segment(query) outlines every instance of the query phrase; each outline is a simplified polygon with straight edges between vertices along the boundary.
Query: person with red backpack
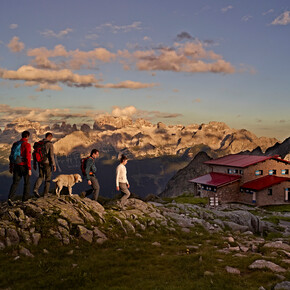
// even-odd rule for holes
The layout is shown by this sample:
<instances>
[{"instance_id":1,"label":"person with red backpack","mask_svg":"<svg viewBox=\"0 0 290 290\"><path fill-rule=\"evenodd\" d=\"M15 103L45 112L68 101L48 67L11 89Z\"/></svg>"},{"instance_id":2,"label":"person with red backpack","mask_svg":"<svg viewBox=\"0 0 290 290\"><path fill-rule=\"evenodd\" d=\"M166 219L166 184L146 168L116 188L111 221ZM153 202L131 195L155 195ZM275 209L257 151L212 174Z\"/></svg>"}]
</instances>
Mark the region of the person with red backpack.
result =
<instances>
[{"instance_id":1,"label":"person with red backpack","mask_svg":"<svg viewBox=\"0 0 290 290\"><path fill-rule=\"evenodd\" d=\"M81 160L81 168L83 175L86 179L88 183L92 188L88 190L81 193L81 197L83 198L87 196L88 195L93 194L93 195L92 199L96 201L97 201L100 189L99 183L98 180L95 175L96 171L95 160L99 155L99 150L95 149L94 148L91 152L90 156Z\"/></svg>"},{"instance_id":2,"label":"person with red backpack","mask_svg":"<svg viewBox=\"0 0 290 290\"><path fill-rule=\"evenodd\" d=\"M22 177L23 177L24 181L24 185L22 201L25 201L29 199L30 184L31 168L31 146L28 141L30 135L30 131L23 131L21 135L21 140L14 142L11 149L11 153L9 157L10 162L9 165L9 171L13 176L13 182L10 188L8 199L8 204L13 207L13 199L15 195L17 188Z\"/></svg>"},{"instance_id":3,"label":"person with red backpack","mask_svg":"<svg viewBox=\"0 0 290 290\"><path fill-rule=\"evenodd\" d=\"M54 155L54 147L51 141L53 137L52 133L47 132L44 139L34 143L33 160L33 166L36 171L38 165L39 171L39 176L36 181L34 187L33 192L35 197L40 197L39 189L44 179L45 181L44 193L43 196L47 196L49 192L51 178L52 174L52 169L55 173L56 167Z\"/></svg>"}]
</instances>

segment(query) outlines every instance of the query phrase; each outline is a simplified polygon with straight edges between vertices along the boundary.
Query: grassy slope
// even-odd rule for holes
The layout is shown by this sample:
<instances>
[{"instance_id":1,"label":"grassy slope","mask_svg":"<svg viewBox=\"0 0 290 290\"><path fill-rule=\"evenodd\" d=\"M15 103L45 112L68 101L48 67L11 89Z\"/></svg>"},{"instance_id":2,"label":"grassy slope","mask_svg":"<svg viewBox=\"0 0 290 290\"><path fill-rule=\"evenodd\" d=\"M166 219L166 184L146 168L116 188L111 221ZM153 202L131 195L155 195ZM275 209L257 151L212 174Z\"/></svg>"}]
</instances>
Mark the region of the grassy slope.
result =
<instances>
[{"instance_id":1,"label":"grassy slope","mask_svg":"<svg viewBox=\"0 0 290 290\"><path fill-rule=\"evenodd\" d=\"M262 258L256 254L248 254L246 258L235 257L231 254L225 254L217 252L217 248L224 248L224 238L218 234L212 235L197 227L188 234L180 231L170 232L164 229L162 233L152 230L143 233L143 238L132 236L111 240L101 245L82 243L78 245L56 246L57 242L47 240L31 250L36 258L22 257L16 260L11 255L11 249L7 252L0 252L0 288L23 289L153 289L257 289L262 286L268 289L274 284L280 281L270 270L249 270L248 267L254 260ZM226 266L238 267L241 271L241 275L228 274L225 269ZM153 246L152 242L159 242L162 246ZM214 275L204 275L205 271L210 271ZM49 250L48 254L43 253L43 248ZM72 255L67 254L70 250L74 251ZM197 249L189 247L197 245ZM275 263L275 257L271 260ZM288 280L290 276L288 271Z\"/></svg>"}]
</instances>

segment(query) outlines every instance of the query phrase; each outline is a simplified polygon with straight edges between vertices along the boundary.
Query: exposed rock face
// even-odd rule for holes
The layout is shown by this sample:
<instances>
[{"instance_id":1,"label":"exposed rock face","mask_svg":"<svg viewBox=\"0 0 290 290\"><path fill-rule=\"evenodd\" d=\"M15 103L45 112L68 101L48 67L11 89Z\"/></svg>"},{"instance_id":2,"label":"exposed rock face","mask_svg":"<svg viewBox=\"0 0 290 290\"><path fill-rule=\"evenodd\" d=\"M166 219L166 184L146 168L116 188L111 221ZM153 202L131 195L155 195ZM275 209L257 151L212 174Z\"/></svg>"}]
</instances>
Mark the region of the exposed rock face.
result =
<instances>
[{"instance_id":1,"label":"exposed rock face","mask_svg":"<svg viewBox=\"0 0 290 290\"><path fill-rule=\"evenodd\" d=\"M85 124L83 124L80 129L82 132L86 132L87 133L91 131L91 129L89 125Z\"/></svg>"},{"instance_id":2,"label":"exposed rock face","mask_svg":"<svg viewBox=\"0 0 290 290\"><path fill-rule=\"evenodd\" d=\"M122 128L124 128L133 124L133 123L132 119L123 117L116 117L108 115L107 115L99 117L94 123L93 128L95 130L99 130L103 131L108 130L114 130Z\"/></svg>"},{"instance_id":3,"label":"exposed rock face","mask_svg":"<svg viewBox=\"0 0 290 290\"><path fill-rule=\"evenodd\" d=\"M167 127L164 123L160 122L158 122L157 125L157 129L166 129Z\"/></svg>"},{"instance_id":4,"label":"exposed rock face","mask_svg":"<svg viewBox=\"0 0 290 290\"><path fill-rule=\"evenodd\" d=\"M178 171L175 176L170 179L163 192L161 192L159 196L164 197L171 197L180 195L184 193L188 193L193 192L192 185L189 180L204 174L207 174L210 170L208 166L202 163L211 159L205 152L199 152L194 158L186 167Z\"/></svg>"},{"instance_id":5,"label":"exposed rock face","mask_svg":"<svg viewBox=\"0 0 290 290\"><path fill-rule=\"evenodd\" d=\"M241 228L236 230L239 230L243 232L249 230L253 232L261 232L261 230L263 226L260 220L255 216L249 212L247 211L238 210L236 211L228 212L216 211L212 211L220 218L224 218L226 217L231 221L226 223L229 226L234 230L236 229L232 228L232 223L244 226L244 229Z\"/></svg>"},{"instance_id":6,"label":"exposed rock face","mask_svg":"<svg viewBox=\"0 0 290 290\"><path fill-rule=\"evenodd\" d=\"M75 148L81 148L82 151L90 151L90 149L85 149L91 146L93 143L86 133L81 130L82 131L76 131L64 137L54 144L55 151L60 155L67 155L67 152L71 152L75 150Z\"/></svg>"},{"instance_id":7,"label":"exposed rock face","mask_svg":"<svg viewBox=\"0 0 290 290\"><path fill-rule=\"evenodd\" d=\"M286 270L278 265L272 262L264 260L257 260L248 267L251 269L261 269L265 268L269 269L274 272L282 273L286 272Z\"/></svg>"},{"instance_id":8,"label":"exposed rock face","mask_svg":"<svg viewBox=\"0 0 290 290\"><path fill-rule=\"evenodd\" d=\"M235 265L228 264L223 270L232 275L243 275L245 270L237 267L236 259L248 257L249 261L247 265L250 271L264 270L287 275L286 268L289 263L289 244L289 236L282 237L277 241L265 241L265 239L253 234L264 232L266 223L260 220L261 213L267 217L268 211L256 208L259 217L255 217L247 211L252 207L234 204L227 205L214 209L207 206L200 206L192 204L183 204L174 202L166 203L159 199L162 203L148 203L134 198L130 198L124 209L120 209L114 200L105 204L104 207L97 202L86 198L82 199L76 195L72 197L64 196L58 198L54 196L21 202L16 202L15 206L9 208L6 203L0 203L0 251L6 250L7 255L12 254L17 259L33 259L40 253L39 248L35 252L35 246L42 247L43 243L38 242L50 240L51 245L57 246L80 243L94 244L102 244L109 240L113 241L136 237L140 239L146 234L154 238L150 243L150 246L162 249L163 241L158 241L154 237L159 237L161 233L171 234L177 237L171 240L176 242L181 235L204 235L206 230L214 240L198 240L202 244L187 245L183 254L189 255L193 251L197 257L199 248L209 247L220 253L235 257ZM287 286L289 282L285 281L283 283L277 284L274 289L283 289L282 286ZM218 273L204 270L204 275L213 276ZM261 256L258 260L253 262L253 254ZM231 231L226 226L230 221L233 226ZM74 250L70 250L67 254L74 255ZM47 250L43 248L43 253L50 254ZM267 260L275 258L275 263ZM202 255L198 260L202 263ZM180 250L180 244L176 247ZM216 243L219 238L220 242Z\"/></svg>"},{"instance_id":9,"label":"exposed rock face","mask_svg":"<svg viewBox=\"0 0 290 290\"><path fill-rule=\"evenodd\" d=\"M282 157L280 158L286 158L284 159L289 160L290 148L290 137L286 139L281 143L278 143L278 142L273 146L267 149L265 153L265 154L269 156L274 155L278 155Z\"/></svg>"},{"instance_id":10,"label":"exposed rock face","mask_svg":"<svg viewBox=\"0 0 290 290\"><path fill-rule=\"evenodd\" d=\"M113 211L115 214L114 218L117 223L115 226L120 227L125 234L131 233L135 233L137 229L146 230L147 226L155 224L157 220L162 222L166 221L165 217L161 215L159 210L154 208L152 205L136 199L130 199L127 205L130 209L121 211L105 210L104 207L97 202L87 198L81 199L77 194L72 197L66 196L59 198L52 196L32 200L22 203L20 202L13 207L9 207L2 205L0 209L0 229L0 249L11 246L15 246L22 242L28 245L38 245L39 241L44 238L52 237L64 244L68 244L73 240L79 239L90 243L95 242L102 245L107 239L114 224L111 224L111 217ZM134 222L128 220L133 218ZM22 255L27 255L23 251Z\"/></svg>"},{"instance_id":11,"label":"exposed rock face","mask_svg":"<svg viewBox=\"0 0 290 290\"><path fill-rule=\"evenodd\" d=\"M98 118L95 122L92 129L86 123L81 126L80 130L88 134L91 143L97 148L102 148L106 153L112 145L115 151L119 151L126 148L131 152L132 156L138 157L147 156L154 156L183 154L194 148L204 146L208 147L208 152L220 156L227 154L233 154L248 150L251 151L259 147L263 152L269 147L274 145L277 141L276 139L263 137L259 138L250 132L244 129L238 130L228 127L225 123L219 122L211 122L207 124L194 124L186 126L180 125L173 125L167 126L161 122L154 125L147 121L142 119L138 119L134 122L129 118L106 115ZM11 144L15 139L19 138L19 133L24 130L30 130L33 135L33 140L42 138L47 126L42 126L36 122L31 122L23 119L19 119L14 122L7 125L4 131L0 134L2 143ZM63 122L61 125L55 123L51 129L54 136L60 142L64 136L72 134L77 130L76 126L72 126ZM279 154L286 156L289 152L289 144L285 141L280 146L279 144L270 152L283 151ZM70 148L64 153L68 155L82 148ZM139 137L133 137L139 134ZM211 151L216 151L216 153L210 152ZM147 148L150 144L150 149ZM212 155L210 157L217 157Z\"/></svg>"}]
</instances>

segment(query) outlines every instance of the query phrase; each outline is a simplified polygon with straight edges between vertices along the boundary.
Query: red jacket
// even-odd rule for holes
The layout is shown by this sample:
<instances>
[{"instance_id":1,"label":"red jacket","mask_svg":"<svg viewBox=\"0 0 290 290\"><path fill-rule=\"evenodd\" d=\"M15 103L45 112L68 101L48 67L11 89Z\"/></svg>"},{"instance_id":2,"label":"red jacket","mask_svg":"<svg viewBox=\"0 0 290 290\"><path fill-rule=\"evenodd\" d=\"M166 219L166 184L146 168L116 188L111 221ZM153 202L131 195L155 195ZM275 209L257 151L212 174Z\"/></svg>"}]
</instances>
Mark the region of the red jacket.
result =
<instances>
[{"instance_id":1,"label":"red jacket","mask_svg":"<svg viewBox=\"0 0 290 290\"><path fill-rule=\"evenodd\" d=\"M30 171L31 169L31 146L26 138L23 138L19 141L23 141L22 145L21 143L21 157L23 157L24 161L18 164L21 165L26 165ZM11 164L10 165L11 167Z\"/></svg>"}]
</instances>

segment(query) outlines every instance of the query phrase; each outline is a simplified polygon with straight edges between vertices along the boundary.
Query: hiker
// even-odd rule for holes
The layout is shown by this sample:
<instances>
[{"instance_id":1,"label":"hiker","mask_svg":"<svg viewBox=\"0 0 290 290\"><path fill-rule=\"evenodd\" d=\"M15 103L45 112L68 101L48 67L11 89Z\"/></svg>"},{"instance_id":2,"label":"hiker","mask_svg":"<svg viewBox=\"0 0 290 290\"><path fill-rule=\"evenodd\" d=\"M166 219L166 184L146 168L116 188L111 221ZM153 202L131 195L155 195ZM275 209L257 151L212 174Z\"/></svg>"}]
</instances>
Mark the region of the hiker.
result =
<instances>
[{"instance_id":1,"label":"hiker","mask_svg":"<svg viewBox=\"0 0 290 290\"><path fill-rule=\"evenodd\" d=\"M53 137L52 133L47 132L44 139L35 143L33 147L34 147L33 158L33 167L36 171L38 163L39 172L39 176L36 181L34 187L33 192L35 197L40 198L39 189L44 179L45 184L43 196L47 196L49 192L52 173L52 169L55 173L56 167L54 156L54 147L51 141Z\"/></svg>"},{"instance_id":2,"label":"hiker","mask_svg":"<svg viewBox=\"0 0 290 290\"><path fill-rule=\"evenodd\" d=\"M13 201L19 182L23 176L24 182L24 187L23 192L22 201L25 201L29 199L30 184L31 168L31 146L28 141L30 135L30 131L23 131L21 135L21 140L14 142L11 149L11 153L9 157L10 162L9 165L9 171L13 176L13 182L10 188L10 191L8 197L8 205L13 206Z\"/></svg>"},{"instance_id":3,"label":"hiker","mask_svg":"<svg viewBox=\"0 0 290 290\"><path fill-rule=\"evenodd\" d=\"M93 200L97 201L99 194L100 188L98 180L95 175L95 174L97 170L95 164L95 159L99 157L99 150L95 149L92 149L90 156L81 160L82 165L81 166L82 171L83 175L87 181L88 183L92 188L88 190L81 193L81 197L83 198L91 194L93 194L92 199Z\"/></svg>"},{"instance_id":4,"label":"hiker","mask_svg":"<svg viewBox=\"0 0 290 290\"><path fill-rule=\"evenodd\" d=\"M127 201L131 193L130 194L129 187L130 187L129 183L127 179L127 171L125 165L127 164L128 160L128 158L124 155L122 155L120 160L120 164L117 166L116 173L116 187L117 191L121 191L121 192L123 195L120 201L120 206L122 209L127 202Z\"/></svg>"}]
</instances>

